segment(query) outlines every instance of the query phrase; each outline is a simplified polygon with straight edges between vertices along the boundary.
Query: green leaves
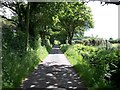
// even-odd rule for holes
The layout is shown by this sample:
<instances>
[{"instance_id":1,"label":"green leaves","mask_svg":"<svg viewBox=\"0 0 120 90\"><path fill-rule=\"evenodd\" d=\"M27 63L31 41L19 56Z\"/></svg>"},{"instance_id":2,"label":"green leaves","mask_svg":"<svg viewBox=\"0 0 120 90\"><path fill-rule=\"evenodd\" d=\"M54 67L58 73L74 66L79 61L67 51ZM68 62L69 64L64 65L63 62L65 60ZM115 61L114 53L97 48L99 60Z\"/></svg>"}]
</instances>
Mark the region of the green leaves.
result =
<instances>
[{"instance_id":1,"label":"green leaves","mask_svg":"<svg viewBox=\"0 0 120 90\"><path fill-rule=\"evenodd\" d=\"M87 85L87 87L97 88L106 87L112 87L116 86L120 87L119 86L120 81L119 80L120 62L118 58L120 55L119 56L119 51L115 49L107 49L109 50L99 49L98 48L91 46L85 46L81 44L77 44L75 45L69 46L69 50L68 48L65 54L67 55L68 59L70 59L71 64L75 66L72 67L76 67L75 68L83 79Z\"/></svg>"},{"instance_id":2,"label":"green leaves","mask_svg":"<svg viewBox=\"0 0 120 90\"><path fill-rule=\"evenodd\" d=\"M62 27L67 31L67 37L70 38L71 38L70 41L68 40L70 43L71 41L73 37L74 33L75 35L76 30L81 31L81 30L80 28L79 30L74 28L80 27L82 28L83 26L85 30L82 30L83 31L84 31L90 28L93 28L93 21L90 8L84 4L79 2L72 3L70 2L64 2L66 3L61 3L61 6L63 7L59 8L58 12L57 16L58 15L59 22L58 22L61 26Z\"/></svg>"}]
</instances>

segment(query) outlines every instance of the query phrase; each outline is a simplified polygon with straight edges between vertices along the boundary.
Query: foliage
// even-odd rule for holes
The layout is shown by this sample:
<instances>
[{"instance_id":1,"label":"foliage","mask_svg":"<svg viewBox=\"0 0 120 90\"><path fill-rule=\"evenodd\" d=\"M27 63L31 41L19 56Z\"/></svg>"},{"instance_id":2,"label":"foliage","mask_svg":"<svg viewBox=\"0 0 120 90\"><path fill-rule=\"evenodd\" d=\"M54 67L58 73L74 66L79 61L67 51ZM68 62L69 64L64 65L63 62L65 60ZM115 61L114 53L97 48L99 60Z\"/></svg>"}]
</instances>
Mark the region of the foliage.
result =
<instances>
[{"instance_id":1,"label":"foliage","mask_svg":"<svg viewBox=\"0 0 120 90\"><path fill-rule=\"evenodd\" d=\"M78 2L73 3L69 2L63 2L65 3L57 2L53 3L43 2L27 2L29 3L21 2L15 2L17 1L12 2L6 1L7 2L2 2L2 5L7 7L13 11L14 15L11 19L5 18L8 20L12 21L13 24L7 21L3 20L3 22L5 22L2 27L3 33L2 43L3 43L2 47L3 49L2 53L3 55L2 60L3 58L3 87L14 87L18 86L21 82L39 63L51 50L51 44L54 44L54 39L56 44L65 44L68 38L68 44L72 44L72 39L75 33L80 35L83 36L85 30L86 30L93 27L93 19L92 17L90 8L86 5L84 3ZM61 45L61 49L70 59L70 61L78 71L85 81L88 86L93 87L107 86L106 82L110 83L111 85L111 80L115 85L119 84L119 80L116 84L116 78L114 77L118 77L119 73L119 69L115 67L119 67L119 61L117 61L117 56L118 52L114 49L106 51L107 50L99 50L96 48L88 46L80 45L71 46L67 45ZM99 40L95 42L94 43L94 39L88 41L86 40L82 42L80 42L86 45L90 45L91 44L94 46L99 44Z\"/></svg>"},{"instance_id":2,"label":"foliage","mask_svg":"<svg viewBox=\"0 0 120 90\"><path fill-rule=\"evenodd\" d=\"M53 22L52 18L54 14L54 11L51 9L55 7L51 7L54 6L54 2L53 4L45 2L40 3L40 2L35 3L37 2L32 2L31 4L32 12L31 13L32 15L30 19L31 28L34 28L30 30L30 33L33 37L33 41L36 36L40 36L41 38L41 45L43 46L47 43L47 39L51 38L50 37L51 28L49 28L53 25L52 21Z\"/></svg>"},{"instance_id":3,"label":"foliage","mask_svg":"<svg viewBox=\"0 0 120 90\"><path fill-rule=\"evenodd\" d=\"M84 38L78 39L79 38L74 39L75 43L78 44L83 44L89 46L98 46L106 43L104 39L102 38L94 38L90 37L88 38L82 37Z\"/></svg>"},{"instance_id":4,"label":"foliage","mask_svg":"<svg viewBox=\"0 0 120 90\"><path fill-rule=\"evenodd\" d=\"M19 53L15 54L17 53L13 51L8 51L3 49L2 53L3 55L3 64L2 62L3 68L2 67L3 72L3 77L2 75L3 81L3 88L14 87L18 87L18 85L20 85L22 80L33 71L36 66L37 65L46 57L47 53L47 50L46 52L45 48L42 47L37 50L29 51L21 54L22 53ZM20 57L20 54L22 55ZM9 65L8 63L9 61Z\"/></svg>"},{"instance_id":5,"label":"foliage","mask_svg":"<svg viewBox=\"0 0 120 90\"><path fill-rule=\"evenodd\" d=\"M45 45L47 52L50 53L52 49L52 45L50 43L48 39Z\"/></svg>"},{"instance_id":6,"label":"foliage","mask_svg":"<svg viewBox=\"0 0 120 90\"><path fill-rule=\"evenodd\" d=\"M2 84L3 88L9 88L18 87L21 83L24 78L31 73L34 69L41 61L42 60L46 57L48 53L46 49L46 47L42 47L40 44L40 39L36 40L37 41L30 44L35 44L34 47L34 48L29 47L29 50L27 51L24 50L24 40L25 36L24 32L16 30L17 29L13 29L16 28L11 24L9 25L7 20L5 25L4 23L2 29L3 36L2 41L2 68L3 72L2 79L3 83Z\"/></svg>"},{"instance_id":7,"label":"foliage","mask_svg":"<svg viewBox=\"0 0 120 90\"><path fill-rule=\"evenodd\" d=\"M11 50L11 51L3 49L2 52L3 56L2 60L3 58L3 64L2 62L3 69L2 67L3 73L3 88L14 87L18 87L18 85L20 85L22 80L34 70L34 69L41 61L42 60L46 57L48 53L47 52L45 48L46 47L41 47L40 45L39 49L25 52L24 53L20 53L14 50ZM9 61L9 65L8 63Z\"/></svg>"},{"instance_id":8,"label":"foliage","mask_svg":"<svg viewBox=\"0 0 120 90\"><path fill-rule=\"evenodd\" d=\"M61 51L64 53L68 50L69 46L70 45L64 44L63 43L60 47Z\"/></svg>"},{"instance_id":9,"label":"foliage","mask_svg":"<svg viewBox=\"0 0 120 90\"><path fill-rule=\"evenodd\" d=\"M33 46L32 46L31 42L37 41L35 40L39 38L37 37L40 36L42 42L41 43L42 47L45 43L46 45L46 39L50 39L51 37L51 42L54 43L52 40L53 38L57 36L57 40L64 44L67 38L69 44L72 44L72 41L73 35L77 33L83 35L83 32L88 29L93 27L93 19L91 13L90 6L89 8L86 4L79 2L72 3L68 2L56 2L52 3L44 2L31 2L25 3L24 1L22 2L15 2L17 1L12 2L6 1L8 2L2 2L2 6L4 6L10 9L11 9L15 16L12 17L11 21L18 22L15 24L19 30L20 31L24 32L24 47L27 51L27 49L29 45L32 47L34 47L34 43ZM54 31L53 32L57 30L58 30L59 34L57 35L55 35L50 32ZM58 36L63 36L63 38L62 38ZM10 19L5 18L8 20Z\"/></svg>"},{"instance_id":10,"label":"foliage","mask_svg":"<svg viewBox=\"0 0 120 90\"><path fill-rule=\"evenodd\" d=\"M54 44L59 45L60 43L57 39L56 41L55 39Z\"/></svg>"},{"instance_id":11,"label":"foliage","mask_svg":"<svg viewBox=\"0 0 120 90\"><path fill-rule=\"evenodd\" d=\"M72 2L67 2L63 3L60 3L59 7L60 6L59 8L58 6L58 14L56 15L54 20L56 21L56 25L58 25L65 29L67 34L68 42L70 44L72 44L72 40L73 36L75 33L79 33L83 32L88 29L93 27L93 21L90 8L86 5L80 2L70 3Z\"/></svg>"},{"instance_id":12,"label":"foliage","mask_svg":"<svg viewBox=\"0 0 120 90\"><path fill-rule=\"evenodd\" d=\"M109 87L113 88L117 87L118 88L120 87L119 84L120 86L119 78L119 74L120 68L119 70L120 64L120 62L118 58L120 55L118 50L111 49L107 50L103 49L99 49L95 47L90 46L86 46L78 44L79 45L75 45L71 46L70 47L66 52L67 53L65 53L73 66L78 72L83 79L86 85L91 88L102 88Z\"/></svg>"},{"instance_id":13,"label":"foliage","mask_svg":"<svg viewBox=\"0 0 120 90\"><path fill-rule=\"evenodd\" d=\"M52 44L54 40L58 40L60 43L61 44L66 44L67 36L66 31L63 29L60 30L62 31L55 31L51 32L54 34L52 34L50 39L51 41Z\"/></svg>"}]
</instances>

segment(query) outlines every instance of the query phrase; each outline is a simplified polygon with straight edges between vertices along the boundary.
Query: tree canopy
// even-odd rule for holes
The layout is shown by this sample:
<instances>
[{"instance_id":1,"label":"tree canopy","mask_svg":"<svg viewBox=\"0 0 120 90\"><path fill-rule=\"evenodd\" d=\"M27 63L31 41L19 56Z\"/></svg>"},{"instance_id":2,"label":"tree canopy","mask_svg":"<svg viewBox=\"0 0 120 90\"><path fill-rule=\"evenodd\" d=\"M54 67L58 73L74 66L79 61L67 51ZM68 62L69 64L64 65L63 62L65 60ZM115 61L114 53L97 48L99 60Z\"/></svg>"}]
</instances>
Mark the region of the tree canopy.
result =
<instances>
[{"instance_id":1,"label":"tree canopy","mask_svg":"<svg viewBox=\"0 0 120 90\"><path fill-rule=\"evenodd\" d=\"M62 3L64 4L59 11L58 15L59 19L58 21L59 23L67 32L68 43L71 44L72 44L72 40L73 36L77 30L78 32L80 31L84 31L90 29L88 28L93 28L93 20L90 8L86 5L82 3L76 2L78 3L74 3L66 2L67 3ZM80 28L77 28L78 27Z\"/></svg>"},{"instance_id":2,"label":"tree canopy","mask_svg":"<svg viewBox=\"0 0 120 90\"><path fill-rule=\"evenodd\" d=\"M72 44L72 39L75 33L76 35L76 33L80 34L80 32L85 32L83 31L90 29L88 28L93 28L94 25L90 7L89 7L85 4L81 2L51 2L53 3L47 2L26 2L28 3L23 2L19 2L13 1L15 2L2 2L3 7L6 7L10 9L14 14L14 15L11 20L16 26L16 30L18 31L22 31L24 34L25 40L24 38L25 51L29 46L31 47L35 47L30 45L35 45L30 43L33 42L39 38L41 38L42 42L41 41L42 45L45 45L46 41L46 39L48 39L53 42L53 39L60 39L58 40L65 43L67 39L68 41L69 42L67 43ZM3 16L1 17L5 18L7 17ZM57 34L54 32L58 32ZM60 38L59 36L60 34Z\"/></svg>"}]
</instances>

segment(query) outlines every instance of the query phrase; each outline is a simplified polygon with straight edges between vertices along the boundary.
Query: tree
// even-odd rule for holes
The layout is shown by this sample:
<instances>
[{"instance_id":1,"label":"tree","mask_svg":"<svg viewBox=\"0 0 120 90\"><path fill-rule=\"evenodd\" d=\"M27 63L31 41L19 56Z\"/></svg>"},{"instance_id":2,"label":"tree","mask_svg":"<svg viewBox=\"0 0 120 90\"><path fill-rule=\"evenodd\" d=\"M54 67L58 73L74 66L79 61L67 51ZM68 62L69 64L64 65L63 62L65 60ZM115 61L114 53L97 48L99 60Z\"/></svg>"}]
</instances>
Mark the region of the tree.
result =
<instances>
[{"instance_id":1,"label":"tree","mask_svg":"<svg viewBox=\"0 0 120 90\"><path fill-rule=\"evenodd\" d=\"M42 40L42 44L44 45L46 40L46 36L51 36L50 31L51 29L54 30L54 26L64 31L64 29L66 34L67 32L68 43L71 44L72 44L72 39L74 34L77 33L82 33L86 30L93 27L93 21L90 8L88 7L84 4L80 2L71 3L69 2L62 3L58 2L58 3L39 2L27 2L29 3L21 2L3 2L2 4L10 9L15 13L16 13L16 17L17 17L15 21L17 21L18 22L17 27L18 30L20 30L25 33L25 50L27 50L27 48L29 45L30 41L35 41L34 40L36 36L37 37L39 32L39 34ZM31 37L31 35L33 40L30 40ZM63 36L65 35L61 33L60 35L64 35Z\"/></svg>"},{"instance_id":2,"label":"tree","mask_svg":"<svg viewBox=\"0 0 120 90\"><path fill-rule=\"evenodd\" d=\"M67 32L68 43L71 44L72 44L72 40L73 36L78 29L75 28L80 27L79 31L80 30L83 30L84 31L90 28L93 28L93 19L92 17L90 8L88 7L84 4L80 2L70 3L72 2L67 2L65 3L61 3L64 5L60 5L63 7L59 10L58 17L59 15L59 22L60 24Z\"/></svg>"},{"instance_id":3,"label":"tree","mask_svg":"<svg viewBox=\"0 0 120 90\"><path fill-rule=\"evenodd\" d=\"M37 24L35 25L38 29L39 27L39 31L38 31L42 41L41 44L44 45L46 44L46 40L49 35L50 37L50 33L51 29L50 28L52 27L53 23L53 18L52 18L56 12L55 12L54 8L56 7L54 7L55 3L41 2L43 3L39 2L37 5L37 7L35 13L33 14L34 20L33 18L33 23Z\"/></svg>"},{"instance_id":4,"label":"tree","mask_svg":"<svg viewBox=\"0 0 120 90\"><path fill-rule=\"evenodd\" d=\"M10 1L5 1L7 2L2 2L3 7L7 7L8 8L13 12L15 16L13 17L16 17L15 21L12 17L11 21L17 22L17 26L16 24L17 28L17 31L19 31L19 30L23 32L24 34L25 32L25 38L23 42L25 43L24 46L25 44L24 49L25 50L27 50L27 48L29 44L29 20L30 16L29 18L30 14L29 16L30 10L30 3L29 1L26 5L25 2ZM2 17L7 19L7 20L11 20L6 18L7 17L2 16Z\"/></svg>"}]
</instances>

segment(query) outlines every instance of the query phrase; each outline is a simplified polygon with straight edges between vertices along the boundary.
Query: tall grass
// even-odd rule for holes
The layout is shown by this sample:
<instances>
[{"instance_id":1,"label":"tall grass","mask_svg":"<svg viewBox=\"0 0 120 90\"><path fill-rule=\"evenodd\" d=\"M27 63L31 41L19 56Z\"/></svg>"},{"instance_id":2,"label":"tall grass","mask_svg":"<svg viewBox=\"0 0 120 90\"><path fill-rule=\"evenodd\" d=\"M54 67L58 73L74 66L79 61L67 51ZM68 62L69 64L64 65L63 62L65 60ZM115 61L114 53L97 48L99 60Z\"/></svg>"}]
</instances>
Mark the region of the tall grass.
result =
<instances>
[{"instance_id":1,"label":"tall grass","mask_svg":"<svg viewBox=\"0 0 120 90\"><path fill-rule=\"evenodd\" d=\"M45 47L40 46L37 50L33 50L25 52L21 54L14 51L10 51L3 49L2 53L3 55L3 61L2 66L3 74L2 79L3 83L2 84L3 88L11 88L18 87L21 83L24 78L31 73L38 64L46 57L48 53Z\"/></svg>"}]
</instances>

